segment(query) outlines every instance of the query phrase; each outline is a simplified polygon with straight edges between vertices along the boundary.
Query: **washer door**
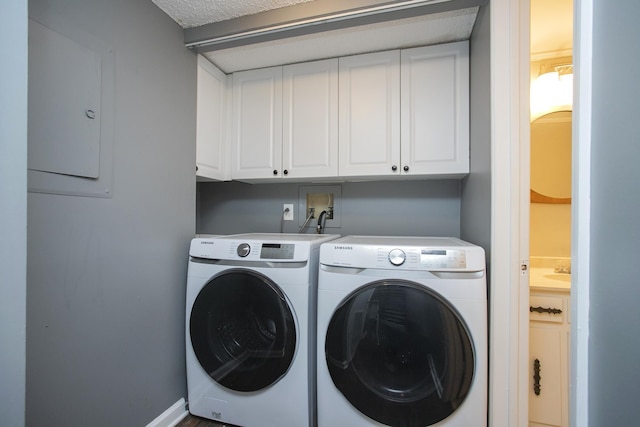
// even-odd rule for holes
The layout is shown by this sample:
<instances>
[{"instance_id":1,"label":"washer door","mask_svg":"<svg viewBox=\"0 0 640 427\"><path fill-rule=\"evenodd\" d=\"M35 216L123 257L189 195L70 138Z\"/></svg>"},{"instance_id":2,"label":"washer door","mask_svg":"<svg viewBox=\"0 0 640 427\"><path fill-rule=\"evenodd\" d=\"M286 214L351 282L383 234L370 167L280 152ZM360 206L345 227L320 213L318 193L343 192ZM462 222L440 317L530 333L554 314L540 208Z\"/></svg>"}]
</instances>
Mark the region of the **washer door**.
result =
<instances>
[{"instance_id":1,"label":"washer door","mask_svg":"<svg viewBox=\"0 0 640 427\"><path fill-rule=\"evenodd\" d=\"M338 307L329 324L325 344L326 363L333 382L349 402L363 414L381 423L392 426L427 426L437 423L452 414L462 403L470 389L474 373L474 350L468 329L455 309L440 295L416 283L398 280L385 280L371 283L355 291Z\"/></svg>"},{"instance_id":2,"label":"washer door","mask_svg":"<svg viewBox=\"0 0 640 427\"><path fill-rule=\"evenodd\" d=\"M247 392L260 390L276 382L285 375L292 362L296 346L296 335L295 324L292 312L281 289L267 277L256 272L242 269L230 269L212 278L203 288L195 299L190 316L190 335L193 349L198 360L205 371L220 385L233 390Z\"/></svg>"}]
</instances>

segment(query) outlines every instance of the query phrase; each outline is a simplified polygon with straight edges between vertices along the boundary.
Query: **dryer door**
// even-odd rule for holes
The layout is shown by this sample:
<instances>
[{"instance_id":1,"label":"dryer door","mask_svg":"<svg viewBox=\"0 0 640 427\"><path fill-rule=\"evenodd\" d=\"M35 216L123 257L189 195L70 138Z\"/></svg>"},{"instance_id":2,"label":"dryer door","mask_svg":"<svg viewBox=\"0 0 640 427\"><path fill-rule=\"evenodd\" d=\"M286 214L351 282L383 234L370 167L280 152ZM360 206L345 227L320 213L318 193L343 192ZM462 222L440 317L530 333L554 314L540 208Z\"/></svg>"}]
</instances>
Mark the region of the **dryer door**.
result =
<instances>
[{"instance_id":1,"label":"dryer door","mask_svg":"<svg viewBox=\"0 0 640 427\"><path fill-rule=\"evenodd\" d=\"M237 269L229 269L212 278L202 289L194 301L190 316L190 337L195 354L203 369L217 382L227 388L238 391L248 392L260 390L276 382L284 376L292 362L296 346L296 334L294 317L282 290L267 277L251 270Z\"/></svg>"},{"instance_id":2,"label":"dryer door","mask_svg":"<svg viewBox=\"0 0 640 427\"><path fill-rule=\"evenodd\" d=\"M325 344L326 363L334 384L356 409L372 419L389 426L428 426L447 418L462 404L470 388L474 375L474 350L469 331L459 314L443 297L426 287L412 282L397 280L385 280L371 283L355 291L344 300L333 315L328 327Z\"/></svg>"}]
</instances>

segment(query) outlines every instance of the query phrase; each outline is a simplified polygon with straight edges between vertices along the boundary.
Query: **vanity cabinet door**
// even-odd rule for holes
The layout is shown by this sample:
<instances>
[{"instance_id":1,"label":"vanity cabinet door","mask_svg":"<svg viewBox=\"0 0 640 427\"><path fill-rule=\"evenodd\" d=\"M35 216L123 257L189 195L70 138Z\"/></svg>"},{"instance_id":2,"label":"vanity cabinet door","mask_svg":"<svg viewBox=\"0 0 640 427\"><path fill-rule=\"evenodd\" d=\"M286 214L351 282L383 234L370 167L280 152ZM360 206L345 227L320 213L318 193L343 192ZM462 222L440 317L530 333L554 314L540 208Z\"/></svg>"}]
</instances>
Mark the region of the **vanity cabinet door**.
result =
<instances>
[{"instance_id":1,"label":"vanity cabinet door","mask_svg":"<svg viewBox=\"0 0 640 427\"><path fill-rule=\"evenodd\" d=\"M239 72L233 74L232 140L232 163L231 174L233 179L266 179L281 176L282 172L282 66Z\"/></svg>"},{"instance_id":2,"label":"vanity cabinet door","mask_svg":"<svg viewBox=\"0 0 640 427\"><path fill-rule=\"evenodd\" d=\"M227 96L227 76L201 55L198 55L197 82L196 156L196 176L198 181L217 180L228 180L230 176L229 172L225 137L227 128L226 124Z\"/></svg>"},{"instance_id":3,"label":"vanity cabinet door","mask_svg":"<svg viewBox=\"0 0 640 427\"><path fill-rule=\"evenodd\" d=\"M529 415L530 427L537 426L562 426L562 400L561 396L562 384L562 361L561 346L562 333L558 328L538 327L532 324L530 331L530 370Z\"/></svg>"},{"instance_id":4,"label":"vanity cabinet door","mask_svg":"<svg viewBox=\"0 0 640 427\"><path fill-rule=\"evenodd\" d=\"M550 426L569 427L569 343L570 329L568 320L569 294L562 292L535 292L530 295L529 364L529 427L546 427Z\"/></svg>"},{"instance_id":5,"label":"vanity cabinet door","mask_svg":"<svg viewBox=\"0 0 640 427\"><path fill-rule=\"evenodd\" d=\"M469 172L469 70L468 41L402 50L401 63L401 79L402 83L401 96L401 153L403 173L414 175L441 175L462 176Z\"/></svg>"}]
</instances>

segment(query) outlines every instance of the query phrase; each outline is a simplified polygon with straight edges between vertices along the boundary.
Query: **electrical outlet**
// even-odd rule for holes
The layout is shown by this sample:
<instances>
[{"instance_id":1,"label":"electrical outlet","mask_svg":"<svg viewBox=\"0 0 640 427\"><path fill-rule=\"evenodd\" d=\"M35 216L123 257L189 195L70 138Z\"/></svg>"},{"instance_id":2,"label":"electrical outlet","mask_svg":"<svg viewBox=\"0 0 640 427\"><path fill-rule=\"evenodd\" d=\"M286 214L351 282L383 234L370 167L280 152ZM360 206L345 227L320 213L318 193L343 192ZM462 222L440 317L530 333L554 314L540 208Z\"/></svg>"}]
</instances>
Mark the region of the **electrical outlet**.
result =
<instances>
[{"instance_id":1,"label":"electrical outlet","mask_svg":"<svg viewBox=\"0 0 640 427\"><path fill-rule=\"evenodd\" d=\"M283 220L290 221L294 220L293 204L284 204L283 207Z\"/></svg>"}]
</instances>

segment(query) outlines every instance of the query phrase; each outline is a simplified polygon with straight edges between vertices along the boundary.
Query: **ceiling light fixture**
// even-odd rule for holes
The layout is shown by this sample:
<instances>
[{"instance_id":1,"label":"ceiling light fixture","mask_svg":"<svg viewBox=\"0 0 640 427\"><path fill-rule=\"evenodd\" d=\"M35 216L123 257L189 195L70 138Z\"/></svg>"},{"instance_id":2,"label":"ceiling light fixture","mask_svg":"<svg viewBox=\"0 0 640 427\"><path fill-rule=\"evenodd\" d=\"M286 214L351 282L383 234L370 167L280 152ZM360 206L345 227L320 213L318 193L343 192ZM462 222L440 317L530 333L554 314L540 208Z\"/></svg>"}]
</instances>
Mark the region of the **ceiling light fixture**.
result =
<instances>
[{"instance_id":1,"label":"ceiling light fixture","mask_svg":"<svg viewBox=\"0 0 640 427\"><path fill-rule=\"evenodd\" d=\"M531 83L530 94L530 115L532 121L546 114L556 111L571 111L573 102L573 64L546 64L541 67L540 75Z\"/></svg>"},{"instance_id":2,"label":"ceiling light fixture","mask_svg":"<svg viewBox=\"0 0 640 427\"><path fill-rule=\"evenodd\" d=\"M395 3L343 12L316 17L260 28L206 39L185 44L187 48L197 49L228 42L293 30L301 29L307 27L323 24L333 23L385 13L401 11L407 9L433 4L449 2L453 0L409 0Z\"/></svg>"}]
</instances>

